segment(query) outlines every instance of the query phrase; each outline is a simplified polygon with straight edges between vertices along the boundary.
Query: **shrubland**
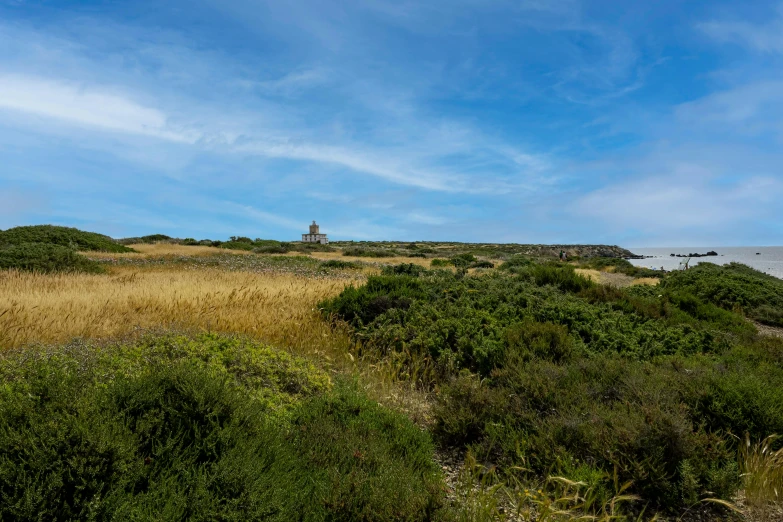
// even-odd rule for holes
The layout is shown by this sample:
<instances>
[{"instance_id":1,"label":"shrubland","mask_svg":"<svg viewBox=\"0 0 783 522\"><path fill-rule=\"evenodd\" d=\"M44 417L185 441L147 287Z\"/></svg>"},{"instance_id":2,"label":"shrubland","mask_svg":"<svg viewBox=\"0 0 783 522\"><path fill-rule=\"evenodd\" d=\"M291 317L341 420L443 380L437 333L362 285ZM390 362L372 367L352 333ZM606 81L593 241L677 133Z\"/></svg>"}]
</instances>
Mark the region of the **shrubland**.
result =
<instances>
[{"instance_id":1,"label":"shrubland","mask_svg":"<svg viewBox=\"0 0 783 522\"><path fill-rule=\"evenodd\" d=\"M736 263L720 266L710 263L700 263L690 269L673 273L665 279L662 287L673 292L681 292L692 295L728 310L736 310L761 323L776 326L783 326L783 280L757 271L744 265Z\"/></svg>"},{"instance_id":2,"label":"shrubland","mask_svg":"<svg viewBox=\"0 0 783 522\"><path fill-rule=\"evenodd\" d=\"M348 261L337 254L297 255L335 247L235 237L225 242L182 240L155 235L142 237L136 253L92 252L83 257L69 246L47 243L1 245L0 259L14 259L0 274L0 434L0 518L358 520L495 520L514 512L523 520L624 520L688 513L702 500L734 502L740 489L744 505L763 506L778 500L782 474L780 439L770 435L783 432L783 339L759 336L749 319L779 326L781 282L740 265L718 267L702 264L686 272L666 274L657 286L614 288L584 278L574 266L644 276L626 261L592 254L624 255L613 247L585 247L574 265L552 261L552 246L382 242L343 245L379 258ZM459 475L445 485L439 471L444 454L465 459Z\"/></svg>"},{"instance_id":3,"label":"shrubland","mask_svg":"<svg viewBox=\"0 0 783 522\"><path fill-rule=\"evenodd\" d=\"M121 253L126 252L133 252L133 249L127 247L102 234L82 231L74 228L46 225L16 227L0 232L0 245L16 245L34 243L41 243L62 246L78 251L95 251Z\"/></svg>"},{"instance_id":4,"label":"shrubland","mask_svg":"<svg viewBox=\"0 0 783 522\"><path fill-rule=\"evenodd\" d=\"M192 338L168 336L115 345L72 344L59 349L31 348L0 355L0 496L0 516L4 520L78 519L173 520L437 520L442 512L443 498L437 466L431 461L432 441L404 416L379 407L349 381L332 382L327 375L308 362L267 347L233 338L209 335Z\"/></svg>"},{"instance_id":5,"label":"shrubland","mask_svg":"<svg viewBox=\"0 0 783 522\"><path fill-rule=\"evenodd\" d=\"M351 247L349 248L344 248L342 252L344 256L365 257L373 258L396 257L404 256L407 255L395 249L373 248Z\"/></svg>"},{"instance_id":6,"label":"shrubland","mask_svg":"<svg viewBox=\"0 0 783 522\"><path fill-rule=\"evenodd\" d=\"M72 272L103 273L103 267L82 255L76 251L94 251L116 253L135 251L103 235L71 228L47 225L16 227L0 232L0 270L12 269L45 273L58 272Z\"/></svg>"},{"instance_id":7,"label":"shrubland","mask_svg":"<svg viewBox=\"0 0 783 522\"><path fill-rule=\"evenodd\" d=\"M100 264L81 255L70 248L54 244L40 243L22 243L12 245L0 246L0 270L7 270L12 269L44 273L61 272L103 273L104 269Z\"/></svg>"},{"instance_id":8,"label":"shrubland","mask_svg":"<svg viewBox=\"0 0 783 522\"><path fill-rule=\"evenodd\" d=\"M348 322L366 352L381 353L421 369L422 382L438 390L434 433L442 446L468 449L508 476L528 483L554 474L581 481L608 498L615 494L612 483L630 484L628 491L656 511L681 511L708 496L731 500L740 484L735 434L748 434L754 441L783 430L783 340L759 337L741 315L727 310L726 302L704 291L715 269L688 272L689 287L674 276L659 287L610 288L596 284L576 274L570 265L539 263L517 256L495 273L473 277L460 272L389 270L358 287L351 286L321 305L326 316ZM742 273L755 283L765 283L767 277L744 268ZM727 267L722 279L736 277L737 267Z\"/></svg>"}]
</instances>

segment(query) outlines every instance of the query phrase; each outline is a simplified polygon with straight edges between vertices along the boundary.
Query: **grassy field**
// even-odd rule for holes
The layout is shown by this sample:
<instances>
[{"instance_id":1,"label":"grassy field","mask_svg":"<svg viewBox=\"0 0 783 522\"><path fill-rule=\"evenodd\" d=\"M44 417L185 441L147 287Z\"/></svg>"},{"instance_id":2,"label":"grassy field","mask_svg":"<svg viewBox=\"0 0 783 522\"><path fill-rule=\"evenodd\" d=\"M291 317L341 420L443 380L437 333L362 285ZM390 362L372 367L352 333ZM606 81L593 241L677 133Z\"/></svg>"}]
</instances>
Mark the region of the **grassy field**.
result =
<instances>
[{"instance_id":1,"label":"grassy field","mask_svg":"<svg viewBox=\"0 0 783 522\"><path fill-rule=\"evenodd\" d=\"M72 518L198 519L288 520L296 516L309 520L718 520L778 521L783 476L779 433L783 432L783 339L760 334L742 314L776 328L778 306L764 294L776 284L738 267L693 269L686 277L639 273L618 260L588 259L566 264L511 253L518 247L497 244L471 253L462 245L369 244L357 248L408 253L426 249L428 257L347 255L341 250L258 254L240 237L227 248L165 241L128 244L132 252L84 251L73 268L48 273L10 268L0 273L0 491L1 519ZM102 274L78 271L85 261L99 265Z\"/></svg>"},{"instance_id":2,"label":"grassy field","mask_svg":"<svg viewBox=\"0 0 783 522\"><path fill-rule=\"evenodd\" d=\"M0 345L12 348L35 342L60 343L76 337L104 339L125 335L139 329L157 329L162 328L242 334L296 351L314 349L337 350L323 345L335 342L346 347L345 338L335 339L334 333L320 317L315 307L318 302L339 293L348 280L305 277L282 273L261 275L237 271L232 272L216 269L184 270L162 266L144 268L119 266L111 269L109 275L75 274L42 274L14 271L0 272Z\"/></svg>"}]
</instances>

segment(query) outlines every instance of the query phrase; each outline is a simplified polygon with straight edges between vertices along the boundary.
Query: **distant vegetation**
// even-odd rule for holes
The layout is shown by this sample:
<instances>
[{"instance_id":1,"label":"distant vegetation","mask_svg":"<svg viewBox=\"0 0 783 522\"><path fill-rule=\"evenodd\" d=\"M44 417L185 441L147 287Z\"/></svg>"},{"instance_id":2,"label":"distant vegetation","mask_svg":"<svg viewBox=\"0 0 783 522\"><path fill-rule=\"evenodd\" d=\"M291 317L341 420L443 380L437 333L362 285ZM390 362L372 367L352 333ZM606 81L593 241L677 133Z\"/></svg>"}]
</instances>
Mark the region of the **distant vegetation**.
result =
<instances>
[{"instance_id":1,"label":"distant vegetation","mask_svg":"<svg viewBox=\"0 0 783 522\"><path fill-rule=\"evenodd\" d=\"M63 246L78 251L94 251L119 253L126 252L133 252L133 249L127 247L102 234L82 231L74 228L46 225L16 227L0 232L0 245L17 245L25 243L42 243Z\"/></svg>"},{"instance_id":2,"label":"distant vegetation","mask_svg":"<svg viewBox=\"0 0 783 522\"><path fill-rule=\"evenodd\" d=\"M100 273L104 270L99 264L78 253L77 251L95 251L119 253L126 252L133 252L133 250L117 243L107 236L71 228L47 225L17 227L0 232L0 269L13 269L43 272L77 272Z\"/></svg>"},{"instance_id":3,"label":"distant vegetation","mask_svg":"<svg viewBox=\"0 0 783 522\"><path fill-rule=\"evenodd\" d=\"M48 273L53 272L75 272L104 273L103 266L79 254L70 248L53 244L39 243L23 243L15 245L0 247L0 270L13 269Z\"/></svg>"},{"instance_id":4,"label":"distant vegetation","mask_svg":"<svg viewBox=\"0 0 783 522\"><path fill-rule=\"evenodd\" d=\"M344 269L362 269L362 263L348 261L338 260L332 260L328 260L321 263L321 267L325 268Z\"/></svg>"},{"instance_id":5,"label":"distant vegetation","mask_svg":"<svg viewBox=\"0 0 783 522\"><path fill-rule=\"evenodd\" d=\"M118 241L124 245L139 244L167 243L191 246L207 246L235 250L251 251L264 254L281 254L292 252L308 253L317 251L324 252L330 252L336 250L328 245L293 242L285 242L274 240L268 240L259 238L253 239L243 236L231 236L228 241L205 239L197 240L193 238L181 239L159 234L145 236L124 238Z\"/></svg>"},{"instance_id":6,"label":"distant vegetation","mask_svg":"<svg viewBox=\"0 0 783 522\"><path fill-rule=\"evenodd\" d=\"M439 473L431 458L432 442L404 416L384 409L368 399L352 383L339 381L332 389L327 375L307 362L275 350L229 338L204 336L193 339L178 337L153 338L131 346L83 347L61 350L32 349L0 355L0 495L0 517L4 520L151 519L270 520L284 522L291 520L433 520L442 506Z\"/></svg>"},{"instance_id":7,"label":"distant vegetation","mask_svg":"<svg viewBox=\"0 0 783 522\"><path fill-rule=\"evenodd\" d=\"M162 242L178 242L179 240L163 234L154 234L140 237L133 237L120 239L118 242L125 245L136 244L152 244ZM183 240L184 242L189 240Z\"/></svg>"},{"instance_id":8,"label":"distant vegetation","mask_svg":"<svg viewBox=\"0 0 783 522\"><path fill-rule=\"evenodd\" d=\"M394 257L404 256L405 254L393 249L374 249L358 247L349 247L343 249L342 253L344 256L365 257L373 258Z\"/></svg>"},{"instance_id":9,"label":"distant vegetation","mask_svg":"<svg viewBox=\"0 0 783 522\"><path fill-rule=\"evenodd\" d=\"M670 276L663 286L616 289L598 285L576 274L572 266L560 263L540 264L515 256L493 274L473 277L443 271L387 270L358 287L347 287L340 296L320 304L327 316L347 320L366 349L392 356L423 380L439 387L435 434L443 445L469 448L477 455L485 455L505 473L521 473L523 481L555 474L586 482L606 500L618 493L613 476L658 509L678 511L707 496L730 499L740 483L734 435L748 432L754 440L783 431L783 341L755 337L754 328L732 311L726 296L709 293L713 281L743 281L742 288L759 288L772 281L747 267L710 267Z\"/></svg>"},{"instance_id":10,"label":"distant vegetation","mask_svg":"<svg viewBox=\"0 0 783 522\"><path fill-rule=\"evenodd\" d=\"M683 292L713 303L725 309L738 311L761 323L776 326L783 326L783 280L757 271L747 266L737 263L720 266L710 263L700 263L688 270L675 272L665 279L663 287L672 292Z\"/></svg>"},{"instance_id":11,"label":"distant vegetation","mask_svg":"<svg viewBox=\"0 0 783 522\"><path fill-rule=\"evenodd\" d=\"M557 257L559 250L567 250L570 256L577 256L581 258L603 257L620 258L630 257L632 253L625 249L616 246L598 245L541 245L519 244L466 243L452 242L416 242L412 243L383 241L333 241L330 245L344 249L357 248L374 251L396 251L398 255L404 255L403 250L425 256L443 258L463 254L470 254L474 256L493 259L505 259L517 255L521 255L536 258L548 258Z\"/></svg>"}]
</instances>

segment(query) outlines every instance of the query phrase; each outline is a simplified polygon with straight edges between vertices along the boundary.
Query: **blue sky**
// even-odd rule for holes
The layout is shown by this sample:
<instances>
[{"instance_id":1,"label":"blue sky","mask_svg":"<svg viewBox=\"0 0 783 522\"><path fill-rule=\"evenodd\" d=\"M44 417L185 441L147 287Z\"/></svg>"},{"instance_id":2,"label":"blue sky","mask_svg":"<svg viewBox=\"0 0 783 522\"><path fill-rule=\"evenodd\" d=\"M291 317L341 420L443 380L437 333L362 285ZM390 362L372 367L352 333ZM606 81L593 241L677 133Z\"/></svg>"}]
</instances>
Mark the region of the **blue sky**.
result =
<instances>
[{"instance_id":1,"label":"blue sky","mask_svg":"<svg viewBox=\"0 0 783 522\"><path fill-rule=\"evenodd\" d=\"M783 236L783 4L775 2L666 1L424 0L262 1L232 0L102 1L0 0L0 228L42 223L76 226L120 237L160 232L179 237L220 238L235 235L294 240L314 218L333 239L459 240L476 242L607 243L627 246L728 245L781 245Z\"/></svg>"}]
</instances>

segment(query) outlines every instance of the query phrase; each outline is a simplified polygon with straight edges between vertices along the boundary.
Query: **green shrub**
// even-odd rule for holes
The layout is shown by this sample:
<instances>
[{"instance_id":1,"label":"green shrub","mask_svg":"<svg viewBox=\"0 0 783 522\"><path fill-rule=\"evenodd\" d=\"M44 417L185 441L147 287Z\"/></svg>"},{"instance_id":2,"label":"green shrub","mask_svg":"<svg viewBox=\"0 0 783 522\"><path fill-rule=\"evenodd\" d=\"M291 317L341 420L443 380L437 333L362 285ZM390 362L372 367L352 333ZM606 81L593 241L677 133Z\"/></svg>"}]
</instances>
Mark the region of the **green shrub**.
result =
<instances>
[{"instance_id":1,"label":"green shrub","mask_svg":"<svg viewBox=\"0 0 783 522\"><path fill-rule=\"evenodd\" d=\"M347 287L337 298L320 303L319 307L325 315L342 319L356 326L367 324L387 311L393 309L407 309L415 298L419 298L425 296L419 278L408 276L371 276L366 284L359 288L352 285Z\"/></svg>"},{"instance_id":2,"label":"green shrub","mask_svg":"<svg viewBox=\"0 0 783 522\"><path fill-rule=\"evenodd\" d=\"M362 264L356 262L337 260L328 260L321 263L321 267L325 268L338 269L362 269Z\"/></svg>"},{"instance_id":3,"label":"green shrub","mask_svg":"<svg viewBox=\"0 0 783 522\"><path fill-rule=\"evenodd\" d=\"M449 257L449 260L452 265L458 268L466 268L473 263L477 261L476 257L470 253L464 253Z\"/></svg>"},{"instance_id":4,"label":"green shrub","mask_svg":"<svg viewBox=\"0 0 783 522\"><path fill-rule=\"evenodd\" d=\"M178 242L178 240L169 236L162 234L155 234L139 237L134 237L124 238L117 241L123 245L136 244L152 244L160 242Z\"/></svg>"},{"instance_id":5,"label":"green shrub","mask_svg":"<svg viewBox=\"0 0 783 522\"><path fill-rule=\"evenodd\" d=\"M370 249L358 247L351 248L347 248L343 250L343 256L366 257L373 258L394 257L404 255L397 251L389 249Z\"/></svg>"},{"instance_id":6,"label":"green shrub","mask_svg":"<svg viewBox=\"0 0 783 522\"><path fill-rule=\"evenodd\" d=\"M463 376L444 387L435 414L437 421L435 434L446 443L471 444L476 454L493 455L497 463L507 469L520 465L536 475L565 474L584 466L603 471L608 489L610 476L616 472L621 483L632 480L632 490L644 500L664 509L687 507L692 496L714 495L729 499L736 490L738 479L732 438L723 432L715 432L710 425L691 413L700 400L700 390L707 378L700 367L689 374L659 365L609 357L599 357L560 364L538 359L509 361L495 372L490 381L482 382L478 378Z\"/></svg>"},{"instance_id":7,"label":"green shrub","mask_svg":"<svg viewBox=\"0 0 783 522\"><path fill-rule=\"evenodd\" d=\"M427 272L427 269L418 265L411 263L404 263L385 267L381 270L382 275L407 275L415 277Z\"/></svg>"},{"instance_id":8,"label":"green shrub","mask_svg":"<svg viewBox=\"0 0 783 522\"><path fill-rule=\"evenodd\" d=\"M220 248L235 250L253 251L255 248L252 242L236 241L229 241L225 242L213 242L213 246L217 246Z\"/></svg>"},{"instance_id":9,"label":"green shrub","mask_svg":"<svg viewBox=\"0 0 783 522\"><path fill-rule=\"evenodd\" d=\"M182 240L181 244L188 246L193 246L198 245L201 243L200 242L193 238L186 238Z\"/></svg>"},{"instance_id":10,"label":"green shrub","mask_svg":"<svg viewBox=\"0 0 783 522\"><path fill-rule=\"evenodd\" d=\"M257 253L274 254L284 254L290 251L290 247L286 244L278 242L274 242L278 244L266 244L262 246L254 248L253 251Z\"/></svg>"},{"instance_id":11,"label":"green shrub","mask_svg":"<svg viewBox=\"0 0 783 522\"><path fill-rule=\"evenodd\" d=\"M305 243L293 242L288 244L288 245L291 250L308 254L312 252L333 252L337 250L333 247L327 244L313 243Z\"/></svg>"},{"instance_id":12,"label":"green shrub","mask_svg":"<svg viewBox=\"0 0 783 522\"><path fill-rule=\"evenodd\" d=\"M70 248L53 244L39 243L24 243L0 248L0 270L14 269L46 273L55 272L72 272L103 273L104 269L100 264L85 257Z\"/></svg>"},{"instance_id":13,"label":"green shrub","mask_svg":"<svg viewBox=\"0 0 783 522\"><path fill-rule=\"evenodd\" d=\"M0 232L0 245L19 245L29 243L44 243L66 247L80 251L97 251L121 253L126 252L133 252L134 250L118 243L110 237L92 232L87 232L72 228L49 225L37 225L16 227Z\"/></svg>"},{"instance_id":14,"label":"green shrub","mask_svg":"<svg viewBox=\"0 0 783 522\"><path fill-rule=\"evenodd\" d=\"M765 324L776 326L783 326L783 280L770 276L739 263L731 263L722 267L711 263L701 263L686 271L673 272L663 280L661 287L669 291L687 293L727 310L741 310L749 317Z\"/></svg>"},{"instance_id":15,"label":"green shrub","mask_svg":"<svg viewBox=\"0 0 783 522\"><path fill-rule=\"evenodd\" d=\"M469 268L494 268L494 264L492 262L484 260L479 260L473 262L469 264Z\"/></svg>"},{"instance_id":16,"label":"green shrub","mask_svg":"<svg viewBox=\"0 0 783 522\"><path fill-rule=\"evenodd\" d=\"M358 391L356 385L338 382L334 392L306 402L295 414L292 423L293 443L302 459L307 476L320 482L315 489L315 496L330 515L330 520L358 520L375 521L400 520L434 520L441 507L442 496L438 470L432 458L433 446L428 435L416 427L403 415L385 410Z\"/></svg>"},{"instance_id":17,"label":"green shrub","mask_svg":"<svg viewBox=\"0 0 783 522\"><path fill-rule=\"evenodd\" d=\"M567 328L561 325L550 323L540 323L527 318L522 322L511 326L505 331L507 352L506 356L508 365L508 360L529 360L534 358L559 362L569 359L573 351L573 340L569 337Z\"/></svg>"},{"instance_id":18,"label":"green shrub","mask_svg":"<svg viewBox=\"0 0 783 522\"><path fill-rule=\"evenodd\" d=\"M431 520L439 517L442 499L438 469L432 464L432 441L403 416L389 411L368 400L354 385L341 383L330 392L324 390L325 373L307 368L307 378L289 390L290 370L307 364L281 353L235 339L206 336L192 340L180 337L149 339L139 345L106 348L71 346L49 352L30 349L0 356L0 496L0 516L3 520L96 519L315 520ZM288 398L269 402L270 395ZM274 404L285 404L283 415Z\"/></svg>"},{"instance_id":19,"label":"green shrub","mask_svg":"<svg viewBox=\"0 0 783 522\"><path fill-rule=\"evenodd\" d=\"M434 267L446 267L451 265L450 261L447 259L435 258L431 260L431 266Z\"/></svg>"},{"instance_id":20,"label":"green shrub","mask_svg":"<svg viewBox=\"0 0 783 522\"><path fill-rule=\"evenodd\" d=\"M500 265L499 269L509 271L516 271L530 266L535 263L530 258L518 255L513 255L505 261Z\"/></svg>"}]
</instances>

